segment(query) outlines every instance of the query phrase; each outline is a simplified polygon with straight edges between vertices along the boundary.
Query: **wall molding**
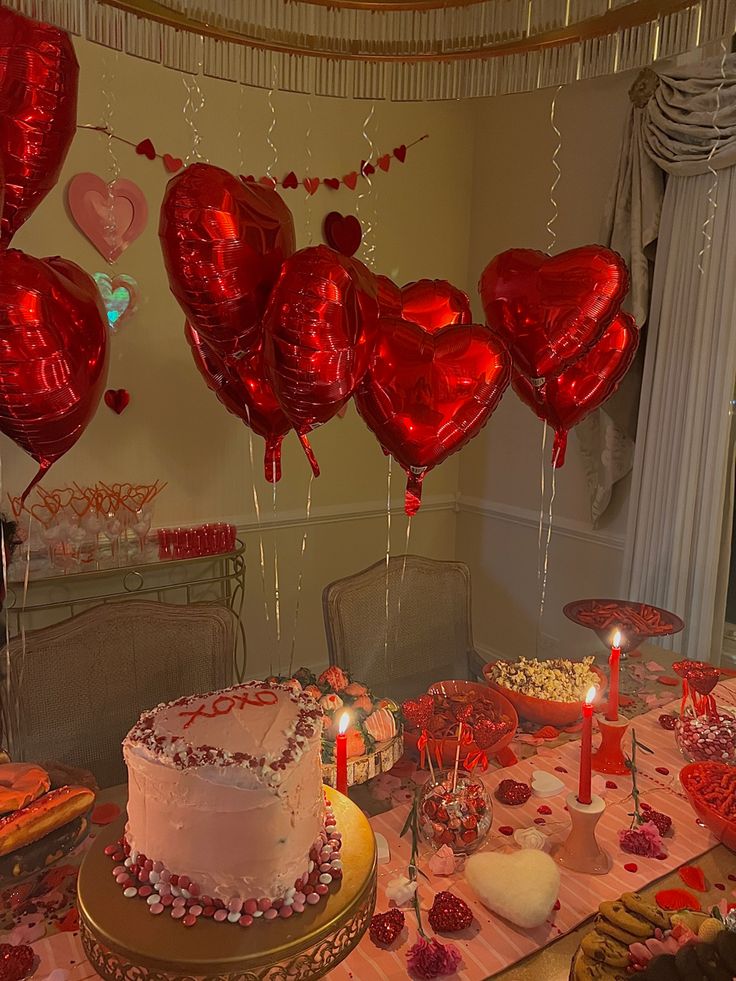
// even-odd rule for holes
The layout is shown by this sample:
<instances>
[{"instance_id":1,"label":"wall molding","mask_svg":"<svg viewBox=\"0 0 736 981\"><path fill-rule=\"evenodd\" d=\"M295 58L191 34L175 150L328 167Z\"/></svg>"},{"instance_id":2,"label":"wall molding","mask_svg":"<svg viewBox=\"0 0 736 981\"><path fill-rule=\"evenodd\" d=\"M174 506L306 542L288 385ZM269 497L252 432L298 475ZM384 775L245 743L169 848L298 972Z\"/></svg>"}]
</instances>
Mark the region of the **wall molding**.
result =
<instances>
[{"instance_id":1,"label":"wall molding","mask_svg":"<svg viewBox=\"0 0 736 981\"><path fill-rule=\"evenodd\" d=\"M531 510L504 503L488 501L470 496L460 495L457 502L459 513L466 513L521 526L538 531L539 525L539 515ZM586 543L619 550L624 548L625 540L624 536L591 528L584 523L562 516L554 516L552 523L552 534ZM546 519L543 523L543 529L547 529L549 524Z\"/></svg>"}]
</instances>

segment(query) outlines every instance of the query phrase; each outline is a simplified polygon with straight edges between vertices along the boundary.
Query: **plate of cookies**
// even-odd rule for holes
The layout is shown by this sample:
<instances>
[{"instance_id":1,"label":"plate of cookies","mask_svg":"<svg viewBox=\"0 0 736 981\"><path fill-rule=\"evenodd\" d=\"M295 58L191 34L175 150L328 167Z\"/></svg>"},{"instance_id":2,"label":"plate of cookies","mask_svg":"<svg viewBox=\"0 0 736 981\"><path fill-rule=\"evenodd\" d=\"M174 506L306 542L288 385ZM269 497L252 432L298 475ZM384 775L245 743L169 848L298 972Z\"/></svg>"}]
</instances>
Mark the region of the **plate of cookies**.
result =
<instances>
[{"instance_id":1,"label":"plate of cookies","mask_svg":"<svg viewBox=\"0 0 736 981\"><path fill-rule=\"evenodd\" d=\"M618 899L601 903L592 928L582 939L571 963L570 981L630 981L633 976L639 981L729 981L736 975L736 935L726 929L722 920L707 913L688 910L669 912L635 892L626 892Z\"/></svg>"}]
</instances>

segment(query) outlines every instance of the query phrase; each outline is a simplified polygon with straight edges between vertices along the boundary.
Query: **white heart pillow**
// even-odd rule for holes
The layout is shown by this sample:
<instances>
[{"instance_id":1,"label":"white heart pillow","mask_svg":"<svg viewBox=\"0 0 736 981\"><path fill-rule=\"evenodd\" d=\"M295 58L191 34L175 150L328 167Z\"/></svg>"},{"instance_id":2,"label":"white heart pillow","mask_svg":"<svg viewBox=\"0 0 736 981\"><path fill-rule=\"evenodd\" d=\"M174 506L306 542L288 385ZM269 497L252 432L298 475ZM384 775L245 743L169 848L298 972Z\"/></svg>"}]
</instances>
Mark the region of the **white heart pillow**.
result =
<instances>
[{"instance_id":1,"label":"white heart pillow","mask_svg":"<svg viewBox=\"0 0 736 981\"><path fill-rule=\"evenodd\" d=\"M558 866L550 856L537 849L524 849L509 854L486 852L470 856L465 864L465 877L483 904L498 915L523 928L535 928L544 923L550 914L559 894L560 874Z\"/></svg>"}]
</instances>

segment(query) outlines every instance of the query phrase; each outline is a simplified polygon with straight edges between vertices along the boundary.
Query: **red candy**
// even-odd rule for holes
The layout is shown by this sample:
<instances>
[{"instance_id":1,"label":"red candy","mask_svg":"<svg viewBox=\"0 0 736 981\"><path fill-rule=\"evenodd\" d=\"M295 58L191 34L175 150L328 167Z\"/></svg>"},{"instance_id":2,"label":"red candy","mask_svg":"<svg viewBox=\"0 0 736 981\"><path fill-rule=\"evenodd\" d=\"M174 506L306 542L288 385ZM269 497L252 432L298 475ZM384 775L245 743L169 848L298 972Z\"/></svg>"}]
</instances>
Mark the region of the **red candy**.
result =
<instances>
[{"instance_id":1,"label":"red candy","mask_svg":"<svg viewBox=\"0 0 736 981\"><path fill-rule=\"evenodd\" d=\"M667 776L668 776L670 772L668 768L664 767L656 767L656 772L662 775Z\"/></svg>"},{"instance_id":2,"label":"red candy","mask_svg":"<svg viewBox=\"0 0 736 981\"><path fill-rule=\"evenodd\" d=\"M404 914L399 908L393 908L384 913L375 914L370 921L369 934L374 943L385 946L392 944L397 938L404 927L405 919Z\"/></svg>"},{"instance_id":3,"label":"red candy","mask_svg":"<svg viewBox=\"0 0 736 981\"><path fill-rule=\"evenodd\" d=\"M670 910L678 910L687 909L698 912L702 909L699 901L694 895L683 889L670 889L668 890L662 890L655 895L655 900L661 909Z\"/></svg>"},{"instance_id":4,"label":"red candy","mask_svg":"<svg viewBox=\"0 0 736 981\"><path fill-rule=\"evenodd\" d=\"M691 761L712 761L732 763L736 760L736 718L729 715L723 715L716 713L698 716L686 715L676 720L676 735L679 748L685 757Z\"/></svg>"},{"instance_id":5,"label":"red candy","mask_svg":"<svg viewBox=\"0 0 736 981\"><path fill-rule=\"evenodd\" d=\"M498 828L499 833L505 836L512 836L515 830L510 826L502 826Z\"/></svg>"},{"instance_id":6,"label":"red candy","mask_svg":"<svg viewBox=\"0 0 736 981\"><path fill-rule=\"evenodd\" d=\"M686 886L697 891L704 892L707 888L704 874L701 868L696 866L684 866L679 869L679 875Z\"/></svg>"},{"instance_id":7,"label":"red candy","mask_svg":"<svg viewBox=\"0 0 736 981\"><path fill-rule=\"evenodd\" d=\"M429 921L434 931L447 933L460 931L468 928L472 922L474 916L467 904L461 899L446 891L442 891L436 895L429 913Z\"/></svg>"},{"instance_id":8,"label":"red candy","mask_svg":"<svg viewBox=\"0 0 736 981\"><path fill-rule=\"evenodd\" d=\"M530 785L510 779L506 779L501 781L496 789L495 794L496 798L502 803L513 806L525 804L530 798L532 793Z\"/></svg>"},{"instance_id":9,"label":"red candy","mask_svg":"<svg viewBox=\"0 0 736 981\"><path fill-rule=\"evenodd\" d=\"M614 781L610 780L606 780L605 785L606 789L610 789L613 790L618 789L618 786Z\"/></svg>"},{"instance_id":10,"label":"red candy","mask_svg":"<svg viewBox=\"0 0 736 981\"><path fill-rule=\"evenodd\" d=\"M552 808L547 805L540 805L537 809L538 814L543 815L552 815Z\"/></svg>"},{"instance_id":11,"label":"red candy","mask_svg":"<svg viewBox=\"0 0 736 981\"><path fill-rule=\"evenodd\" d=\"M632 873L636 873L638 870L638 865L635 863L628 863L624 865L624 869L628 872Z\"/></svg>"}]
</instances>

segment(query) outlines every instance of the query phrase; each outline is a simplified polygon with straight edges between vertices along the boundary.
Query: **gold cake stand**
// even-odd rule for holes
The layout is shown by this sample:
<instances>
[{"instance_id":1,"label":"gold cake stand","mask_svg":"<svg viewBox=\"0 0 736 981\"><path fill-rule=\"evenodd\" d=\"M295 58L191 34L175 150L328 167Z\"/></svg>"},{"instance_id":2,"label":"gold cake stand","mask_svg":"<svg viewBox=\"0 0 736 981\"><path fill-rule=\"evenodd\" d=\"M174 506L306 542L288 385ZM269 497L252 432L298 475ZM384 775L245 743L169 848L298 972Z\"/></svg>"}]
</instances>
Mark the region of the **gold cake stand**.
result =
<instances>
[{"instance_id":1,"label":"gold cake stand","mask_svg":"<svg viewBox=\"0 0 736 981\"><path fill-rule=\"evenodd\" d=\"M189 981L194 977L224 981L301 981L323 977L351 952L366 930L376 905L376 847L372 828L359 808L346 797L325 786L342 837L343 876L320 903L286 920L258 921L248 928L201 919L189 929L165 914L152 916L142 899L126 899L113 877L110 858L104 855L104 847L120 838L124 823L118 822L102 829L82 863L77 881L81 939L88 959L99 975L111 981Z\"/></svg>"}]
</instances>

